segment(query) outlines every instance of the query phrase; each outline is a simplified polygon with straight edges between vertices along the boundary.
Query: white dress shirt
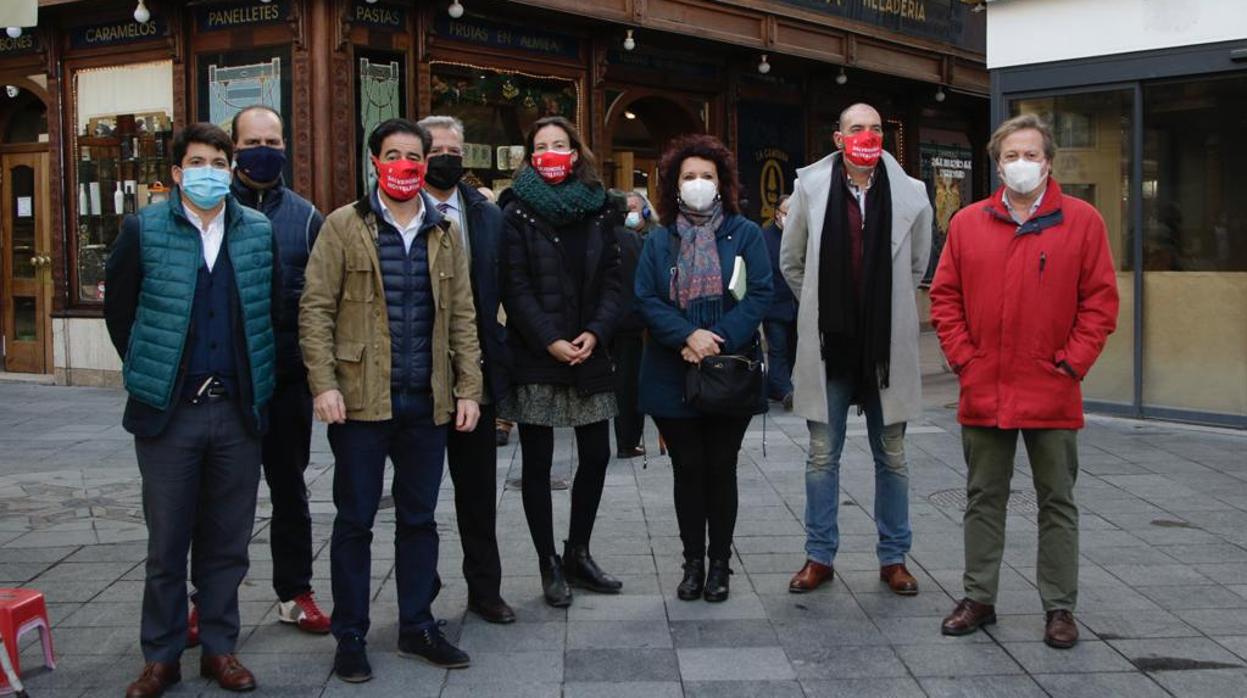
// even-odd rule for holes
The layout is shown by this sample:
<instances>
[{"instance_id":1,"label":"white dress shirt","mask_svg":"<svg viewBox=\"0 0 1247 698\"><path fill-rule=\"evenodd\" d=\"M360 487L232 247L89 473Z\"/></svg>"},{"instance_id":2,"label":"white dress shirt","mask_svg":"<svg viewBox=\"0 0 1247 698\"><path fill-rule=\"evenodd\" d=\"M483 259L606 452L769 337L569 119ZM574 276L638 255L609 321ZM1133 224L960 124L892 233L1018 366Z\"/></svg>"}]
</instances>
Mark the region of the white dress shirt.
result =
<instances>
[{"instance_id":1,"label":"white dress shirt","mask_svg":"<svg viewBox=\"0 0 1247 698\"><path fill-rule=\"evenodd\" d=\"M398 224L387 206L383 196L378 195L378 200L382 209L383 219L398 231L403 241L406 253L410 254L411 247L425 219L425 211L428 201L422 198L421 206L417 215L412 218L405 227Z\"/></svg>"},{"instance_id":2,"label":"white dress shirt","mask_svg":"<svg viewBox=\"0 0 1247 698\"><path fill-rule=\"evenodd\" d=\"M465 251L469 250L468 232L464 216L465 205L459 188L455 187L451 196L445 202L437 201L434 197L435 206L444 217L455 222L458 226L462 243Z\"/></svg>"},{"instance_id":3,"label":"white dress shirt","mask_svg":"<svg viewBox=\"0 0 1247 698\"><path fill-rule=\"evenodd\" d=\"M225 214L224 207L205 227L199 216L189 207L184 204L183 208L188 219L201 234L204 261L208 271L212 271L224 238L224 220Z\"/></svg>"},{"instance_id":4,"label":"white dress shirt","mask_svg":"<svg viewBox=\"0 0 1247 698\"><path fill-rule=\"evenodd\" d=\"M1013 211L1008 195L1008 189L1005 187L1002 194L1002 202L1005 208L1016 223L1021 225L1025 222ZM1033 217L1038 210L1046 193L1046 185L1044 189L1029 208L1029 216Z\"/></svg>"}]
</instances>

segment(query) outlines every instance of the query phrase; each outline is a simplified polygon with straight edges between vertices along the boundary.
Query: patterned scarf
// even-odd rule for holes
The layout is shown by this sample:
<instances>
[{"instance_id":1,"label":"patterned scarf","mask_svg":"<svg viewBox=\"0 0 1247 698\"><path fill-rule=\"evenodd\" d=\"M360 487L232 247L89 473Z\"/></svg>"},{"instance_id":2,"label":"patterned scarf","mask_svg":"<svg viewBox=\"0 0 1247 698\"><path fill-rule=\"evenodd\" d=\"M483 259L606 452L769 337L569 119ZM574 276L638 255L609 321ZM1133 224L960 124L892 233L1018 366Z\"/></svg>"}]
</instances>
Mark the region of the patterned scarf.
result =
<instances>
[{"instance_id":1,"label":"patterned scarf","mask_svg":"<svg viewBox=\"0 0 1247 698\"><path fill-rule=\"evenodd\" d=\"M584 219L587 215L601 210L606 201L606 192L600 185L588 186L573 176L556 185L549 184L537 174L534 168L526 164L520 168L511 186L518 198L533 209L544 219L555 226L561 226Z\"/></svg>"},{"instance_id":2,"label":"patterned scarf","mask_svg":"<svg viewBox=\"0 0 1247 698\"><path fill-rule=\"evenodd\" d=\"M721 204L717 201L709 211L698 212L682 205L676 220L676 228L680 245L674 273L671 279L670 297L693 324L700 328L708 328L717 323L722 314L724 284L715 235L725 219Z\"/></svg>"}]
</instances>

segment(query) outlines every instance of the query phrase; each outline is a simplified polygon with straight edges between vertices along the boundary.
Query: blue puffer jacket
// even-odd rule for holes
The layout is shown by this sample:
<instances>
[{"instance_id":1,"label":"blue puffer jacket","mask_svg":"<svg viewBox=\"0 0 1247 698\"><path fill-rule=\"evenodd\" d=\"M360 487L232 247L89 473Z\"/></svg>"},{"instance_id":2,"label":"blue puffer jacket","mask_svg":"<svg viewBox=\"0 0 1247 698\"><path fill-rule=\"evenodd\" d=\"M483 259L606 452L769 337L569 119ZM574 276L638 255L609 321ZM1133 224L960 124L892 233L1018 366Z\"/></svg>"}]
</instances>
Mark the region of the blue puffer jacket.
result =
<instances>
[{"instance_id":1,"label":"blue puffer jacket","mask_svg":"<svg viewBox=\"0 0 1247 698\"><path fill-rule=\"evenodd\" d=\"M693 418L701 415L684 403L684 384L688 363L681 358L680 351L689 335L697 328L670 297L671 270L676 265L671 256L672 235L676 235L674 225L652 231L646 238L637 268L635 284L636 300L650 334L650 341L646 342L641 363L638 406L643 413L664 418ZM724 291L722 317L710 330L726 340L722 353L739 353L749 350L757 340L758 328L772 300L772 273L765 243L757 225L740 215L728 214L716 234L717 250L720 258ZM742 257L746 268L747 286L743 300L737 303L728 288L737 255Z\"/></svg>"},{"instance_id":2,"label":"blue puffer jacket","mask_svg":"<svg viewBox=\"0 0 1247 698\"><path fill-rule=\"evenodd\" d=\"M386 221L375 191L372 200L378 223L378 254L386 302L391 341L391 387L394 392L430 392L432 379L432 337L435 314L433 290L429 272L428 249L425 238L427 231L441 223L443 218L429 198L425 196L424 205L425 217L409 252L405 250L402 238L398 230Z\"/></svg>"},{"instance_id":3,"label":"blue puffer jacket","mask_svg":"<svg viewBox=\"0 0 1247 698\"><path fill-rule=\"evenodd\" d=\"M303 289L307 261L323 221L323 217L311 203L281 183L267 190L253 190L243 184L235 177L231 190L236 199L245 206L259 211L270 219L278 252L282 274L281 323L276 329L277 377L279 382L290 380L305 380L306 372L298 342L298 308Z\"/></svg>"}]
</instances>

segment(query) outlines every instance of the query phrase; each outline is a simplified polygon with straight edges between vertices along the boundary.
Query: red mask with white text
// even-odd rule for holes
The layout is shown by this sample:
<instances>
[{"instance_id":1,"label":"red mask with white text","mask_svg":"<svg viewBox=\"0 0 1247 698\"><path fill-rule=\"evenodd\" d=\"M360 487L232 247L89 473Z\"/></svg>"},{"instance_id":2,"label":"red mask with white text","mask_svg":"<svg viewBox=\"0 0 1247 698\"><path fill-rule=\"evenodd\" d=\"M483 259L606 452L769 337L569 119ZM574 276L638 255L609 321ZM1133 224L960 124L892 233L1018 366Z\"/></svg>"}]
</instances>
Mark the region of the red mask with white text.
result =
<instances>
[{"instance_id":1,"label":"red mask with white text","mask_svg":"<svg viewBox=\"0 0 1247 698\"><path fill-rule=\"evenodd\" d=\"M534 154L531 159L532 165L543 180L550 184L559 184L570 176L574 167L574 153L570 151L551 151Z\"/></svg>"},{"instance_id":2,"label":"red mask with white text","mask_svg":"<svg viewBox=\"0 0 1247 698\"><path fill-rule=\"evenodd\" d=\"M882 151L882 136L874 131L866 130L853 134L847 134L842 136L844 148L844 156L850 162L860 167L874 167L880 159Z\"/></svg>"},{"instance_id":3,"label":"red mask with white text","mask_svg":"<svg viewBox=\"0 0 1247 698\"><path fill-rule=\"evenodd\" d=\"M373 155L372 161L377 173L377 179L378 187L388 196L397 201L406 201L415 197L423 186L426 167L425 162L416 162L405 158L386 162L381 161Z\"/></svg>"}]
</instances>

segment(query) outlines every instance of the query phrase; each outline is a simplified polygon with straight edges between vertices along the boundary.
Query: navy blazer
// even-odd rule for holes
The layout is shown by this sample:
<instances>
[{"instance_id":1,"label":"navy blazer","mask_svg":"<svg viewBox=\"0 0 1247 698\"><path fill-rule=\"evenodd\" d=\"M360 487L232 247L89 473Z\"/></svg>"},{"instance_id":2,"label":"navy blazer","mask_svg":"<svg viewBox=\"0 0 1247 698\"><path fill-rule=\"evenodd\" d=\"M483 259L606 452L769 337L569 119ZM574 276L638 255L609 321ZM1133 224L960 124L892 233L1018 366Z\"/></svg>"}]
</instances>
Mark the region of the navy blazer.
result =
<instances>
[{"instance_id":1,"label":"navy blazer","mask_svg":"<svg viewBox=\"0 0 1247 698\"><path fill-rule=\"evenodd\" d=\"M635 287L636 301L650 334L643 353L640 372L639 410L654 417L689 418L700 416L698 412L684 404L684 384L688 363L679 355L686 339L697 328L670 297L671 272L676 263L671 257L671 236L676 234L673 225L655 230L646 237L636 274ZM757 340L758 329L772 300L772 270L765 243L757 225L740 215L728 214L716 234L717 249L720 258L724 291L722 317L710 330L725 339L724 353L739 353L749 350ZM737 303L728 288L737 255L743 258L747 274L747 288L743 300Z\"/></svg>"},{"instance_id":2,"label":"navy blazer","mask_svg":"<svg viewBox=\"0 0 1247 698\"><path fill-rule=\"evenodd\" d=\"M466 221L469 245L471 280L478 324L478 332L487 394L496 403L508 393L510 381L510 365L505 328L497 319L501 299L500 264L503 218L501 209L473 187L461 182L457 185L466 210L462 213Z\"/></svg>"}]
</instances>

